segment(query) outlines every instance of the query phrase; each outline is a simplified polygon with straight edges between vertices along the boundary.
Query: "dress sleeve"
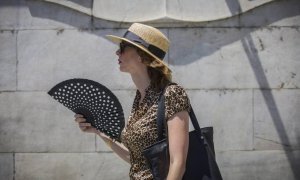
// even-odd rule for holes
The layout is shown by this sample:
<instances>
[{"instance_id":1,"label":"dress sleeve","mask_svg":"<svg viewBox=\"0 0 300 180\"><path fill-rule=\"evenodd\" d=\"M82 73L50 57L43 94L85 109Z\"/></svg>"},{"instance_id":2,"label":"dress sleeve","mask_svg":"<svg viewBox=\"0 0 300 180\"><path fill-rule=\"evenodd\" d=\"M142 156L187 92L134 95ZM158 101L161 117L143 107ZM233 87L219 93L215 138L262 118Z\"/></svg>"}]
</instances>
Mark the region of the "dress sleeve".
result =
<instances>
[{"instance_id":1,"label":"dress sleeve","mask_svg":"<svg viewBox=\"0 0 300 180\"><path fill-rule=\"evenodd\" d=\"M185 91L181 86L177 85L171 85L167 87L165 94L165 116L167 120L171 118L173 115L177 113L185 110L189 112L190 110L190 102L186 92Z\"/></svg>"}]
</instances>

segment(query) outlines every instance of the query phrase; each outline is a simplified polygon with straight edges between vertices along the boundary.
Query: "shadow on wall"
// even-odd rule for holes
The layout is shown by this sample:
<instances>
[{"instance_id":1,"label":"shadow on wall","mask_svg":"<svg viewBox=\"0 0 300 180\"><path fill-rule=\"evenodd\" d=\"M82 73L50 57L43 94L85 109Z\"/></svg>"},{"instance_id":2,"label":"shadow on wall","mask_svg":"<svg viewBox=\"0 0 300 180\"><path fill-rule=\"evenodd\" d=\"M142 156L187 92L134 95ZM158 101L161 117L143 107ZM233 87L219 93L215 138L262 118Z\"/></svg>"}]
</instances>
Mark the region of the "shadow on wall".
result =
<instances>
[{"instance_id":1,"label":"shadow on wall","mask_svg":"<svg viewBox=\"0 0 300 180\"><path fill-rule=\"evenodd\" d=\"M92 5L93 1L89 0L83 0L85 1L79 0L67 0L73 2L74 3L82 6L88 8L92 7Z\"/></svg>"},{"instance_id":2,"label":"shadow on wall","mask_svg":"<svg viewBox=\"0 0 300 180\"><path fill-rule=\"evenodd\" d=\"M254 72L255 76L260 88L264 87L264 86L270 89L270 86L266 76L260 59L257 53L257 50L254 43L252 38L251 35L246 35L241 38L242 44L245 51L248 59ZM278 135L282 144L286 144L289 145L291 144L284 126L283 121L279 112L279 110L276 104L275 99L271 91L261 90L262 93L272 119ZM295 161L296 157L291 153L289 153L289 149L287 146L283 145L283 146L285 153L290 165L295 179L300 179L300 174L298 169L299 169L297 161ZM239 1L232 1L226 0L229 8L231 4L228 2L235 2L236 5L238 5ZM300 14L300 11L297 11L296 15ZM273 18L273 22L275 20L276 22L275 18ZM281 18L283 18L282 15ZM263 17L265 16L260 16ZM278 15L277 18L278 20Z\"/></svg>"},{"instance_id":3,"label":"shadow on wall","mask_svg":"<svg viewBox=\"0 0 300 180\"><path fill-rule=\"evenodd\" d=\"M192 48L186 48L178 53L175 59L184 59L187 61L172 61L171 64L176 65L185 65L201 59L206 56L210 55L217 51L221 48L236 41L241 41L259 85L261 89L271 89L270 87L259 58L257 51L250 33L261 27L269 25L285 18L296 16L300 14L300 7L298 1L274 1L245 13L234 17L208 23L209 22L197 23L189 23L188 27L214 27L219 28L219 32L216 30L216 39L204 39L209 37L204 34L199 36L199 38L203 38L203 41L197 41ZM75 11L70 9L53 4L39 1L28 1L26 5L29 7L31 15L34 17L49 19L63 23L79 29L86 29L91 33L100 36L94 30L98 28L108 27L115 28L123 28L127 27L132 23L114 22L94 18ZM290 144L287 134L284 127L283 122L271 91L265 91L263 90L262 93L273 121L273 122L280 137L281 143ZM297 168L297 163L292 153L287 153L288 149L285 147L286 154L292 169L295 179L300 179L300 173ZM225 26L218 27L218 24L229 24L233 21L238 21L237 25L230 26L239 30L238 34L234 31L226 32L226 36L222 36L222 31L226 31ZM229 9L233 11L239 7L240 10L240 5L238 1L232 1L226 0ZM88 1L72 0L76 3L85 3L81 6L92 7L92 1ZM200 42L208 42L214 45L209 48ZM192 39L186 39L186 41L195 41ZM253 22L253 18L255 18L255 22ZM268 19L263 18L268 16ZM246 26L250 24L253 26ZM164 26L158 25L163 28ZM236 12L232 12L234 15Z\"/></svg>"},{"instance_id":4,"label":"shadow on wall","mask_svg":"<svg viewBox=\"0 0 300 180\"><path fill-rule=\"evenodd\" d=\"M250 35L247 35L240 40L242 40L242 44L255 75L257 81L260 87L263 97L268 108L268 110L278 135L280 139L280 142L279 142L282 146L285 152L287 158L290 164L295 179L300 179L299 164L296 156L292 153L290 153L290 141L288 137L288 134L285 129L282 118L279 112L279 110L276 104L275 99L271 90L264 90L264 88L269 89L270 89L270 86L266 76L260 59L257 53L257 50Z\"/></svg>"},{"instance_id":5,"label":"shadow on wall","mask_svg":"<svg viewBox=\"0 0 300 180\"><path fill-rule=\"evenodd\" d=\"M212 38L205 35L206 31L201 32L204 34L199 34L199 38L204 38L196 41L192 48L185 48L181 51L176 53L176 57L172 57L170 64L175 65L185 65L201 59L203 57L208 56L219 50L222 47L226 45L242 39L258 28L271 24L282 19L295 16L300 14L300 4L296 1L275 1L258 7L240 15L235 16L231 18L210 22L188 23L187 27L213 27L217 28L216 33ZM65 7L50 3L40 1L30 0L26 4L29 8L31 15L34 17L49 19L66 24L67 24L80 30L87 30L91 33L99 36L100 35L93 30L110 27L114 29L127 28L132 23L120 22L114 22L96 18L89 16ZM235 10L239 5L239 1L231 1L227 0L229 9ZM239 33L237 35L237 31L227 31L226 36L222 34L226 31L226 24L229 24L236 21L232 27L237 29ZM85 3L81 6L92 7L92 1L80 1L80 3ZM162 23L154 24L154 26L163 27L167 26ZM194 39L186 39L186 41L194 42ZM175 26L181 23L179 22L174 22ZM168 27L173 23L167 23ZM212 33L209 29L206 33ZM210 44L204 44L200 42L206 42ZM80 0L73 0L79 3ZM171 45L170 51L172 51L172 43ZM180 61L180 59L185 59L185 61ZM243 27L249 27L249 28L241 28ZM234 15L236 12L232 12ZM267 19L263 18L267 16ZM254 17L256 21L253 21ZM251 24L250 28L248 24ZM190 37L194 38L195 36Z\"/></svg>"}]
</instances>

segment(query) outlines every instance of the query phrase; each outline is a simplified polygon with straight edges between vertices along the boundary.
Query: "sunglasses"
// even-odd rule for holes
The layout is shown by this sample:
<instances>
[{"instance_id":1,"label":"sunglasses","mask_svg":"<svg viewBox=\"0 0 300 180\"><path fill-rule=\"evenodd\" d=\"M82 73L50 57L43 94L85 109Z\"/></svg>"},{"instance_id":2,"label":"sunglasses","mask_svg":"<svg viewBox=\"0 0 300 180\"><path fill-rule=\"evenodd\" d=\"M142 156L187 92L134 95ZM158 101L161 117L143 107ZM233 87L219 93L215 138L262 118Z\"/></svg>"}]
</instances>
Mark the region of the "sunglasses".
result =
<instances>
[{"instance_id":1,"label":"sunglasses","mask_svg":"<svg viewBox=\"0 0 300 180\"><path fill-rule=\"evenodd\" d=\"M128 47L135 48L137 47L132 44L124 42L121 42L119 45L120 52L121 54L124 53L124 52L127 46Z\"/></svg>"}]
</instances>

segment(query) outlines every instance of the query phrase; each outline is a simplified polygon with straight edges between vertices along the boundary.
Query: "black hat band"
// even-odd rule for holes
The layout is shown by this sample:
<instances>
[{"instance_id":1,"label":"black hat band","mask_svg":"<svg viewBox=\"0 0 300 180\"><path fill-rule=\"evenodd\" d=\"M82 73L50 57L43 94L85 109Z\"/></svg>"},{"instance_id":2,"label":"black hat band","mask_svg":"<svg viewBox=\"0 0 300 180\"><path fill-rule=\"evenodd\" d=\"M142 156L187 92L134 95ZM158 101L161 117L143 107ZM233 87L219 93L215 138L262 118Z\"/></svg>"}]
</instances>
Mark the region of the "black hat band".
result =
<instances>
[{"instance_id":1,"label":"black hat band","mask_svg":"<svg viewBox=\"0 0 300 180\"><path fill-rule=\"evenodd\" d=\"M140 37L133 33L129 31L127 31L124 35L123 37L131 41L139 44L143 46L149 50L147 51L149 51L154 55L162 60L163 60L163 57L164 59L166 53L161 49L153 45L148 43L145 41Z\"/></svg>"}]
</instances>

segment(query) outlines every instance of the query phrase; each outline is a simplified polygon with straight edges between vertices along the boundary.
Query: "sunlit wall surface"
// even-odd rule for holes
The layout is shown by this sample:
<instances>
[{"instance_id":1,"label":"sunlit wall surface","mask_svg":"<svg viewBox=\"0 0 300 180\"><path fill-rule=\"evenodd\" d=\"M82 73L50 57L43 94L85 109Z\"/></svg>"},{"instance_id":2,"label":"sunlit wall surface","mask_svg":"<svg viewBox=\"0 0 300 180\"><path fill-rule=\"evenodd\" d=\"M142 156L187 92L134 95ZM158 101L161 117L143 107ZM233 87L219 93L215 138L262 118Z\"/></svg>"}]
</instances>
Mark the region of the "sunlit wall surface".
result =
<instances>
[{"instance_id":1,"label":"sunlit wall surface","mask_svg":"<svg viewBox=\"0 0 300 180\"><path fill-rule=\"evenodd\" d=\"M106 34L122 35L132 22L142 22L160 28L169 38L172 44L165 60L173 71L174 80L186 89L201 126L213 126L216 155L224 180L300 180L300 42L300 2L296 0L259 0L255 1L233 0L202 0L156 1L144 0L140 1L106 0L0 0L0 179L7 180L120 180L128 180L129 165L119 158L95 135L82 133L74 121L74 114L47 95L47 91L61 81L72 78L85 78L97 81L111 89L121 101L127 118L130 111L135 93L135 88L128 74L121 73L118 68L117 56L114 54L118 47L104 38Z\"/></svg>"}]
</instances>

